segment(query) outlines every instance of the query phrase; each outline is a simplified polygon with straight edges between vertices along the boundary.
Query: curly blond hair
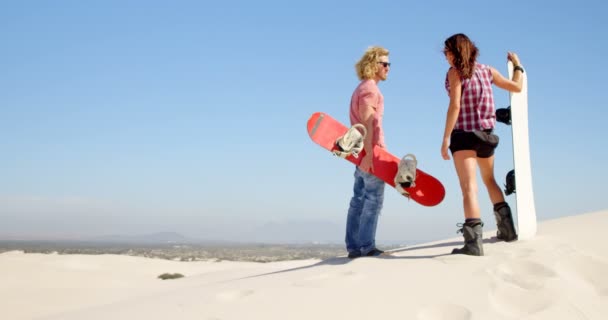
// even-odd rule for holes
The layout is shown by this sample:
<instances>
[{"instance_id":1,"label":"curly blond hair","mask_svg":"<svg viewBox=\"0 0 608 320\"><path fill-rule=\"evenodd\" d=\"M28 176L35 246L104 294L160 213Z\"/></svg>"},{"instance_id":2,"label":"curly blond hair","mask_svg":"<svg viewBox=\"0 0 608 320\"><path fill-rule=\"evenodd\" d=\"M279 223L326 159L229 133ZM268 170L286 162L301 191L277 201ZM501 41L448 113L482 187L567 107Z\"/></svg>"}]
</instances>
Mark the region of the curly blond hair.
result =
<instances>
[{"instance_id":1,"label":"curly blond hair","mask_svg":"<svg viewBox=\"0 0 608 320\"><path fill-rule=\"evenodd\" d=\"M355 67L357 75L360 80L366 80L374 78L378 70L379 66L378 62L380 57L389 55L389 51L383 47L377 46L370 46L365 52L361 59L356 63Z\"/></svg>"}]
</instances>

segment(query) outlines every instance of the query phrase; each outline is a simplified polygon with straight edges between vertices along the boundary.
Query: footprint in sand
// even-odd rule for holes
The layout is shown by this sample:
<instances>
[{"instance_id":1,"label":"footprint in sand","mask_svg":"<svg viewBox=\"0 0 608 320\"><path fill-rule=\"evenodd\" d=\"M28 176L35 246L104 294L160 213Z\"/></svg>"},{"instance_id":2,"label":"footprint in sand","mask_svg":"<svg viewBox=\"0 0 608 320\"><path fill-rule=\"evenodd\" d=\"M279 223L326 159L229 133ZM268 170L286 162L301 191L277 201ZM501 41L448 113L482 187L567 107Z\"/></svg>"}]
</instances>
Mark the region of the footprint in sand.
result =
<instances>
[{"instance_id":1,"label":"footprint in sand","mask_svg":"<svg viewBox=\"0 0 608 320\"><path fill-rule=\"evenodd\" d=\"M557 319L580 320L584 320L595 319L595 317L588 317L575 306L571 304L563 303L557 303L546 309L541 312L519 318L521 320L538 320Z\"/></svg>"},{"instance_id":2,"label":"footprint in sand","mask_svg":"<svg viewBox=\"0 0 608 320\"><path fill-rule=\"evenodd\" d=\"M532 248L518 248L518 250L514 251L512 255L513 258L528 258L537 255L537 250L536 250Z\"/></svg>"},{"instance_id":3,"label":"footprint in sand","mask_svg":"<svg viewBox=\"0 0 608 320\"><path fill-rule=\"evenodd\" d=\"M496 284L491 286L488 298L491 304L494 308L502 313L517 317L517 318L543 311L553 305L560 297L556 294L548 290L530 290L507 284Z\"/></svg>"},{"instance_id":4,"label":"footprint in sand","mask_svg":"<svg viewBox=\"0 0 608 320\"><path fill-rule=\"evenodd\" d=\"M494 268L487 271L492 275L503 282L511 284L522 289L531 290L536 290L540 289L545 285L547 278L554 278L557 274L551 269L541 264L531 261L521 261L499 264Z\"/></svg>"},{"instance_id":5,"label":"footprint in sand","mask_svg":"<svg viewBox=\"0 0 608 320\"><path fill-rule=\"evenodd\" d=\"M329 274L324 273L322 274L317 274L313 276L304 278L292 283L293 286L300 287L320 287L326 280L330 278Z\"/></svg>"},{"instance_id":6,"label":"footprint in sand","mask_svg":"<svg viewBox=\"0 0 608 320\"><path fill-rule=\"evenodd\" d=\"M472 312L468 309L462 306L453 304L440 304L423 308L418 312L417 319L420 320L467 320L472 319Z\"/></svg>"},{"instance_id":7,"label":"footprint in sand","mask_svg":"<svg viewBox=\"0 0 608 320\"><path fill-rule=\"evenodd\" d=\"M584 284L592 288L600 296L604 297L608 296L608 278L606 274L608 270L608 262L600 260L593 256L577 255L565 258L557 263L557 269L561 276L565 278L582 281Z\"/></svg>"},{"instance_id":8,"label":"footprint in sand","mask_svg":"<svg viewBox=\"0 0 608 320\"><path fill-rule=\"evenodd\" d=\"M318 288L324 286L326 282L340 279L348 281L356 281L361 279L363 276L353 271L347 271L343 272L334 274L324 273L304 278L292 283L293 286L300 287Z\"/></svg>"},{"instance_id":9,"label":"footprint in sand","mask_svg":"<svg viewBox=\"0 0 608 320\"><path fill-rule=\"evenodd\" d=\"M559 298L555 292L545 289L545 285L549 279L557 277L557 273L551 269L541 264L532 261L519 260L501 264L487 271L494 281L490 285L490 290L488 298L493 307L503 313L519 317L539 312L548 308L555 303Z\"/></svg>"},{"instance_id":10,"label":"footprint in sand","mask_svg":"<svg viewBox=\"0 0 608 320\"><path fill-rule=\"evenodd\" d=\"M240 299L253 294L255 292L252 290L236 290L234 291L228 291L222 292L216 295L216 298L221 301L232 301Z\"/></svg>"}]
</instances>

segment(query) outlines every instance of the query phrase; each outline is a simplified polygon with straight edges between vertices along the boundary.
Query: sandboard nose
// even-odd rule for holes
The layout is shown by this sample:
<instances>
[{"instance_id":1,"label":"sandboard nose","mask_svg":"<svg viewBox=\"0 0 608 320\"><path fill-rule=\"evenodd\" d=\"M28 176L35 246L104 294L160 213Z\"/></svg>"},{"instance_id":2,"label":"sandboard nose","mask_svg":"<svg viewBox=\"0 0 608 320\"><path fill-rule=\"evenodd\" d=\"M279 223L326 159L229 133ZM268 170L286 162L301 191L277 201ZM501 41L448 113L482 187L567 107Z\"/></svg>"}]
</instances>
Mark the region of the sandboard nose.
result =
<instances>
[{"instance_id":1,"label":"sandboard nose","mask_svg":"<svg viewBox=\"0 0 608 320\"><path fill-rule=\"evenodd\" d=\"M312 137L314 135L315 129L318 125L319 122L323 115L321 112L317 112L313 113L307 122L307 131L310 137Z\"/></svg>"}]
</instances>

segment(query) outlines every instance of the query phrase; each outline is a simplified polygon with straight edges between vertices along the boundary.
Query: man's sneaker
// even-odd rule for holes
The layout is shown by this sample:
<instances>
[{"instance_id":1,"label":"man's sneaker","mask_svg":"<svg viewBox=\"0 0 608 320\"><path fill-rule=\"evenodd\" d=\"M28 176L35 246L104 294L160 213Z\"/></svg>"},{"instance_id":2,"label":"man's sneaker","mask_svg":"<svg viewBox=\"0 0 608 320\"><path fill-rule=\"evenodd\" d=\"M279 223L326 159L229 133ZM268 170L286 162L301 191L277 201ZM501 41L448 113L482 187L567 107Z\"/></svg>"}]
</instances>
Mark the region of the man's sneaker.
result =
<instances>
[{"instance_id":1,"label":"man's sneaker","mask_svg":"<svg viewBox=\"0 0 608 320\"><path fill-rule=\"evenodd\" d=\"M354 259L362 256L360 252L361 251L356 251L352 252L349 252L348 257L350 259Z\"/></svg>"},{"instance_id":2,"label":"man's sneaker","mask_svg":"<svg viewBox=\"0 0 608 320\"><path fill-rule=\"evenodd\" d=\"M373 249L366 254L366 256L370 257L373 256L378 256L383 254L385 252L376 248L375 248Z\"/></svg>"}]
</instances>

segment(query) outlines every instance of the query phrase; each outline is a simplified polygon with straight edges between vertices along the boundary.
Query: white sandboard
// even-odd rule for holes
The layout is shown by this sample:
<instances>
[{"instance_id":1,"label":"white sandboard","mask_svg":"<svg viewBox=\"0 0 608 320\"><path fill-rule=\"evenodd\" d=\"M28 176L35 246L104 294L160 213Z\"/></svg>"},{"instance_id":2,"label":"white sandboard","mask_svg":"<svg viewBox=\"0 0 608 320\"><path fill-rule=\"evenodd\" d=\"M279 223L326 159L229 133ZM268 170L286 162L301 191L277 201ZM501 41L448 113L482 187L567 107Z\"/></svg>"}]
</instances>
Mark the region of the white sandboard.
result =
<instances>
[{"instance_id":1,"label":"white sandboard","mask_svg":"<svg viewBox=\"0 0 608 320\"><path fill-rule=\"evenodd\" d=\"M529 141L528 120L527 71L522 74L523 78L522 89L520 93L510 93L511 127L512 133L516 191L515 192L517 216L518 235L520 240L530 239L535 236L537 229L537 221L533 191ZM513 64L509 60L508 67L509 78L512 79L513 71Z\"/></svg>"}]
</instances>

